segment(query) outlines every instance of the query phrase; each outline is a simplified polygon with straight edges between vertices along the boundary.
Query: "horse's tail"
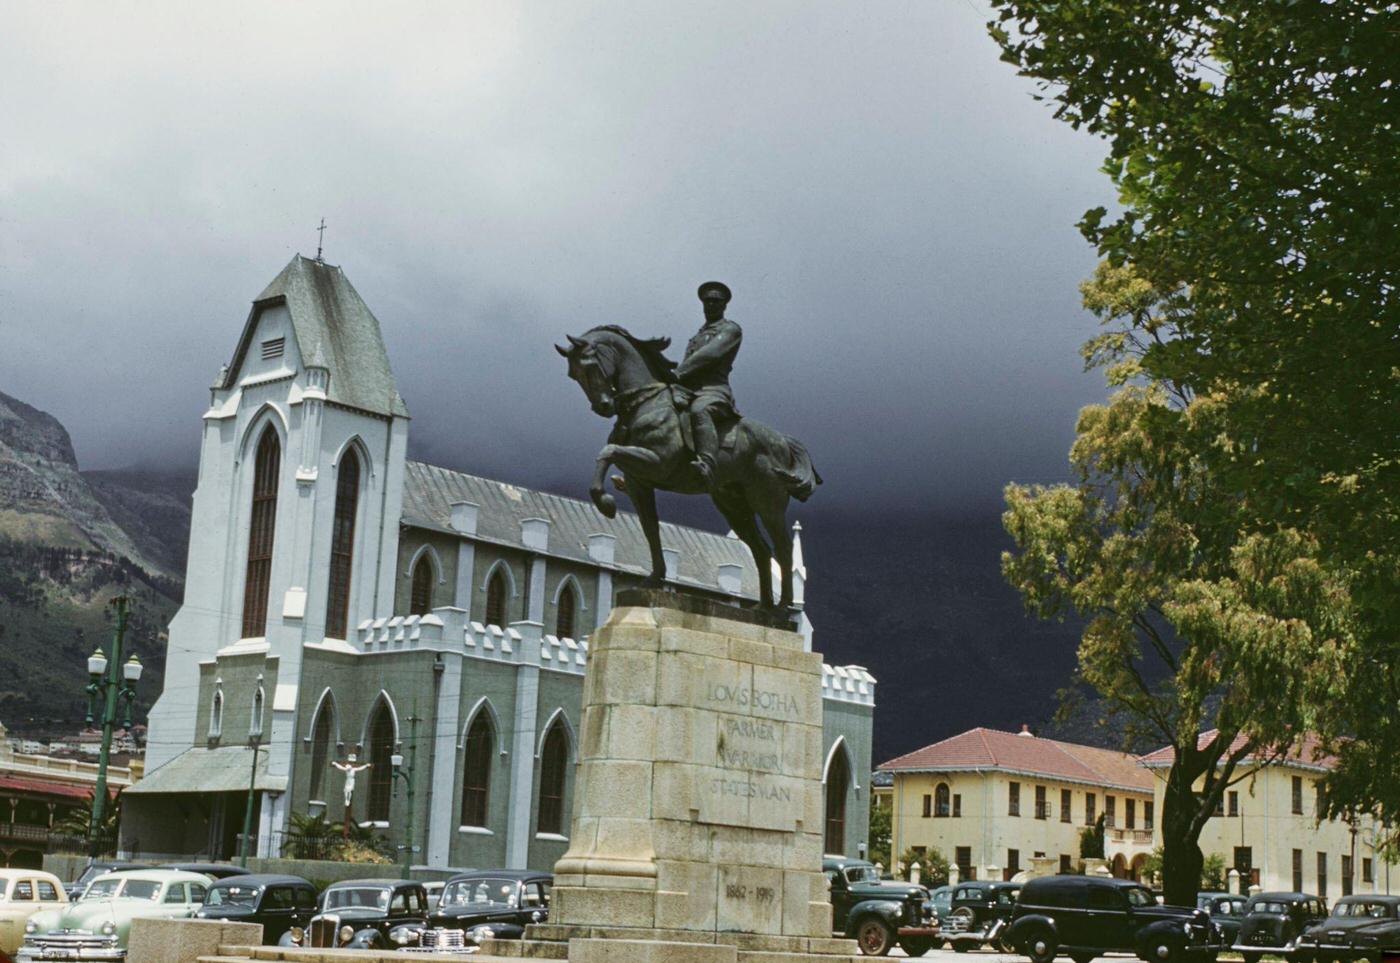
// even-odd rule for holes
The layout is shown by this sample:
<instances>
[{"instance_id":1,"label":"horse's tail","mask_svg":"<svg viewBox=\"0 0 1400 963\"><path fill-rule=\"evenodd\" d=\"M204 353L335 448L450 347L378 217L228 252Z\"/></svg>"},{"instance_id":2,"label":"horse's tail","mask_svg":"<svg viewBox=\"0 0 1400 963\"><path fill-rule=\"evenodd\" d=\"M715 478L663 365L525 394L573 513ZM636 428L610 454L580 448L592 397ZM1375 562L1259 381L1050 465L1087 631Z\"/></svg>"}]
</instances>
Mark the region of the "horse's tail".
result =
<instances>
[{"instance_id":1,"label":"horse's tail","mask_svg":"<svg viewBox=\"0 0 1400 963\"><path fill-rule=\"evenodd\" d=\"M809 453L803 444L790 436L780 435L786 449L786 463L782 464L775 461L774 472L783 482L790 496L804 502L812 495L816 487L822 483L822 479L815 467ZM774 452L775 458L781 453Z\"/></svg>"}]
</instances>

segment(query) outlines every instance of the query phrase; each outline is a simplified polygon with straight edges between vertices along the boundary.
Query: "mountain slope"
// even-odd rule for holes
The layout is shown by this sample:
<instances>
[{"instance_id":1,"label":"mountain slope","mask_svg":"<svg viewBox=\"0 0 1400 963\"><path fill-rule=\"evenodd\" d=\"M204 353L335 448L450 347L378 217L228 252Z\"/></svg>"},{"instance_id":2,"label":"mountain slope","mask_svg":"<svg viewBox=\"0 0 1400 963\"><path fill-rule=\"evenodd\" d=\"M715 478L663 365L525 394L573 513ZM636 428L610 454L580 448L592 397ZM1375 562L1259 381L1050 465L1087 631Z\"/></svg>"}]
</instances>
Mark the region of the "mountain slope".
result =
<instances>
[{"instance_id":1,"label":"mountain slope","mask_svg":"<svg viewBox=\"0 0 1400 963\"><path fill-rule=\"evenodd\" d=\"M146 666L135 709L138 720L160 690L164 656L161 634L178 606L189 522L188 498L163 485L101 472L91 481L80 473L68 431L53 417L0 392L0 717L13 732L29 735L68 734L81 727L86 709L86 657L111 635L110 599L121 593L132 601L126 652L137 654Z\"/></svg>"}]
</instances>

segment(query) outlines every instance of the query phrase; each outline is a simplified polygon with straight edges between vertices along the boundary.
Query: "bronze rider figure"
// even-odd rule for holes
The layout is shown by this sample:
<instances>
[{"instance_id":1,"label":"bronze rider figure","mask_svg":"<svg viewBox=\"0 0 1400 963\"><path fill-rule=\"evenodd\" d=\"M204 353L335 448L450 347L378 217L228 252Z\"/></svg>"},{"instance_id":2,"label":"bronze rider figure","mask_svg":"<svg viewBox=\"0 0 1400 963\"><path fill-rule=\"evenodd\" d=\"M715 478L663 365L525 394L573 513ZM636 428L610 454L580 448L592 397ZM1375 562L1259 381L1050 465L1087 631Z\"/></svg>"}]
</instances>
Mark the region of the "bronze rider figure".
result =
<instances>
[{"instance_id":1,"label":"bronze rider figure","mask_svg":"<svg viewBox=\"0 0 1400 963\"><path fill-rule=\"evenodd\" d=\"M725 316L725 309L731 298L730 289L722 282L710 281L701 285L697 292L704 309L705 323L687 345L684 357L675 370L675 375L682 386L694 393L689 407L696 458L694 464L710 489L714 489L714 478L719 446L718 422L728 422L738 417L728 377L742 341L742 331L739 325Z\"/></svg>"}]
</instances>

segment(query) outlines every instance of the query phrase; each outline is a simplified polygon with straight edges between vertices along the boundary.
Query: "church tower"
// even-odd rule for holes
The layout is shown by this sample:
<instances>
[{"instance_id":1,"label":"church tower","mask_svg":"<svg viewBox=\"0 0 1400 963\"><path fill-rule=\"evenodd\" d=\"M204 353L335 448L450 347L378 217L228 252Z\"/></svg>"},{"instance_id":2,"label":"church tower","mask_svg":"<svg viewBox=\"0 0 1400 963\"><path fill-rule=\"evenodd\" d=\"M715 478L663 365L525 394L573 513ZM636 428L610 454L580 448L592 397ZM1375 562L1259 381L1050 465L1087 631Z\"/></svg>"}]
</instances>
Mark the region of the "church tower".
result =
<instances>
[{"instance_id":1,"label":"church tower","mask_svg":"<svg viewBox=\"0 0 1400 963\"><path fill-rule=\"evenodd\" d=\"M303 655L307 648L348 652L358 624L392 607L409 414L396 388L377 321L340 268L297 255L255 300L232 359L214 383L204 425L183 606L171 622L164 690L151 712L147 767L153 771L193 746L201 733L230 746L247 745L249 731L259 731L269 784L284 782L290 771ZM228 701L218 679L212 701L200 697L200 668L217 659L219 673L230 676ZM262 810L263 827L282 824L284 815L276 801Z\"/></svg>"}]
</instances>

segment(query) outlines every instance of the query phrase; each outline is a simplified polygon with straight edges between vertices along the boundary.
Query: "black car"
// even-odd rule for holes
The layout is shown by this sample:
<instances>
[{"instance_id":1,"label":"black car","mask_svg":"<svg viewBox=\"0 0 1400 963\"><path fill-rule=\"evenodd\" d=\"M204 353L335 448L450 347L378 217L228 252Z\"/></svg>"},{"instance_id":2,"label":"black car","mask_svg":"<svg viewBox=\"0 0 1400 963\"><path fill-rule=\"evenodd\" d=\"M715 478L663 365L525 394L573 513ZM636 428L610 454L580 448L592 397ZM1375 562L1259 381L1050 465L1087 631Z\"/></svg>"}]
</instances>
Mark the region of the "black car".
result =
<instances>
[{"instance_id":1,"label":"black car","mask_svg":"<svg viewBox=\"0 0 1400 963\"><path fill-rule=\"evenodd\" d=\"M398 927L413 924L423 927L428 911L427 895L421 883L407 880L379 879L337 881L327 888L320 897L318 913L310 919L304 930L292 929L279 940L279 945L288 946L364 949L384 949L393 947L389 934Z\"/></svg>"},{"instance_id":2,"label":"black car","mask_svg":"<svg viewBox=\"0 0 1400 963\"><path fill-rule=\"evenodd\" d=\"M1198 894L1197 907L1207 913L1220 932L1223 942L1228 946L1233 946L1237 939L1241 923L1244 917L1248 896L1223 892L1206 892Z\"/></svg>"},{"instance_id":3,"label":"black car","mask_svg":"<svg viewBox=\"0 0 1400 963\"><path fill-rule=\"evenodd\" d=\"M862 953L874 956L885 956L896 944L911 957L921 956L936 944L939 934L928 890L921 885L893 880L881 880L874 865L864 860L830 856L823 859L823 871L828 879L833 916L833 931L856 940Z\"/></svg>"},{"instance_id":4,"label":"black car","mask_svg":"<svg viewBox=\"0 0 1400 963\"><path fill-rule=\"evenodd\" d=\"M216 880L207 892L205 904L196 914L196 918L258 923L263 926L263 941L265 945L277 945L284 934L294 929L303 931L317 909L316 888L300 876L249 874Z\"/></svg>"},{"instance_id":5,"label":"black car","mask_svg":"<svg viewBox=\"0 0 1400 963\"><path fill-rule=\"evenodd\" d=\"M249 875L247 868L231 864L222 863L181 862L161 864L154 868L199 873L205 875L215 880Z\"/></svg>"},{"instance_id":6,"label":"black car","mask_svg":"<svg viewBox=\"0 0 1400 963\"><path fill-rule=\"evenodd\" d=\"M448 934L459 931L467 943L479 943L487 939L521 939L528 924L547 922L553 878L551 874L527 870L492 870L459 874L446 881L436 906L429 914L425 925L407 924L388 933L391 943L404 947L442 947L453 945L456 939Z\"/></svg>"},{"instance_id":7,"label":"black car","mask_svg":"<svg viewBox=\"0 0 1400 963\"><path fill-rule=\"evenodd\" d=\"M77 879L70 883L65 883L64 888L70 901L76 900L83 892L91 881L98 876L110 872L118 872L127 870L151 868L149 864L129 861L99 860L91 860Z\"/></svg>"},{"instance_id":8,"label":"black car","mask_svg":"<svg viewBox=\"0 0 1400 963\"><path fill-rule=\"evenodd\" d=\"M1302 963L1321 963L1358 958L1378 959L1385 951L1400 948L1400 896L1372 894L1343 897L1337 902L1326 919L1307 928L1298 939L1295 957Z\"/></svg>"},{"instance_id":9,"label":"black car","mask_svg":"<svg viewBox=\"0 0 1400 963\"><path fill-rule=\"evenodd\" d=\"M1251 896L1246 906L1246 915L1240 926L1234 949L1242 953L1245 963L1256 963L1264 953L1286 956L1296 953L1298 939L1307 928L1324 920L1327 915L1326 903L1315 895L1298 892L1266 892Z\"/></svg>"},{"instance_id":10,"label":"black car","mask_svg":"<svg viewBox=\"0 0 1400 963\"><path fill-rule=\"evenodd\" d=\"M1128 880L1066 875L1032 879L1021 888L1005 938L1036 963L1049 963L1059 954L1067 955L1077 963L1085 963L1108 952L1130 952L1151 963L1211 963L1224 945L1205 911L1196 908L1159 905L1148 888Z\"/></svg>"},{"instance_id":11,"label":"black car","mask_svg":"<svg viewBox=\"0 0 1400 963\"><path fill-rule=\"evenodd\" d=\"M1021 887L1019 883L971 881L959 884L954 888L942 929L942 936L948 940L956 952L965 953L986 944L1005 949L1002 936L1005 926L1009 921Z\"/></svg>"}]
</instances>

